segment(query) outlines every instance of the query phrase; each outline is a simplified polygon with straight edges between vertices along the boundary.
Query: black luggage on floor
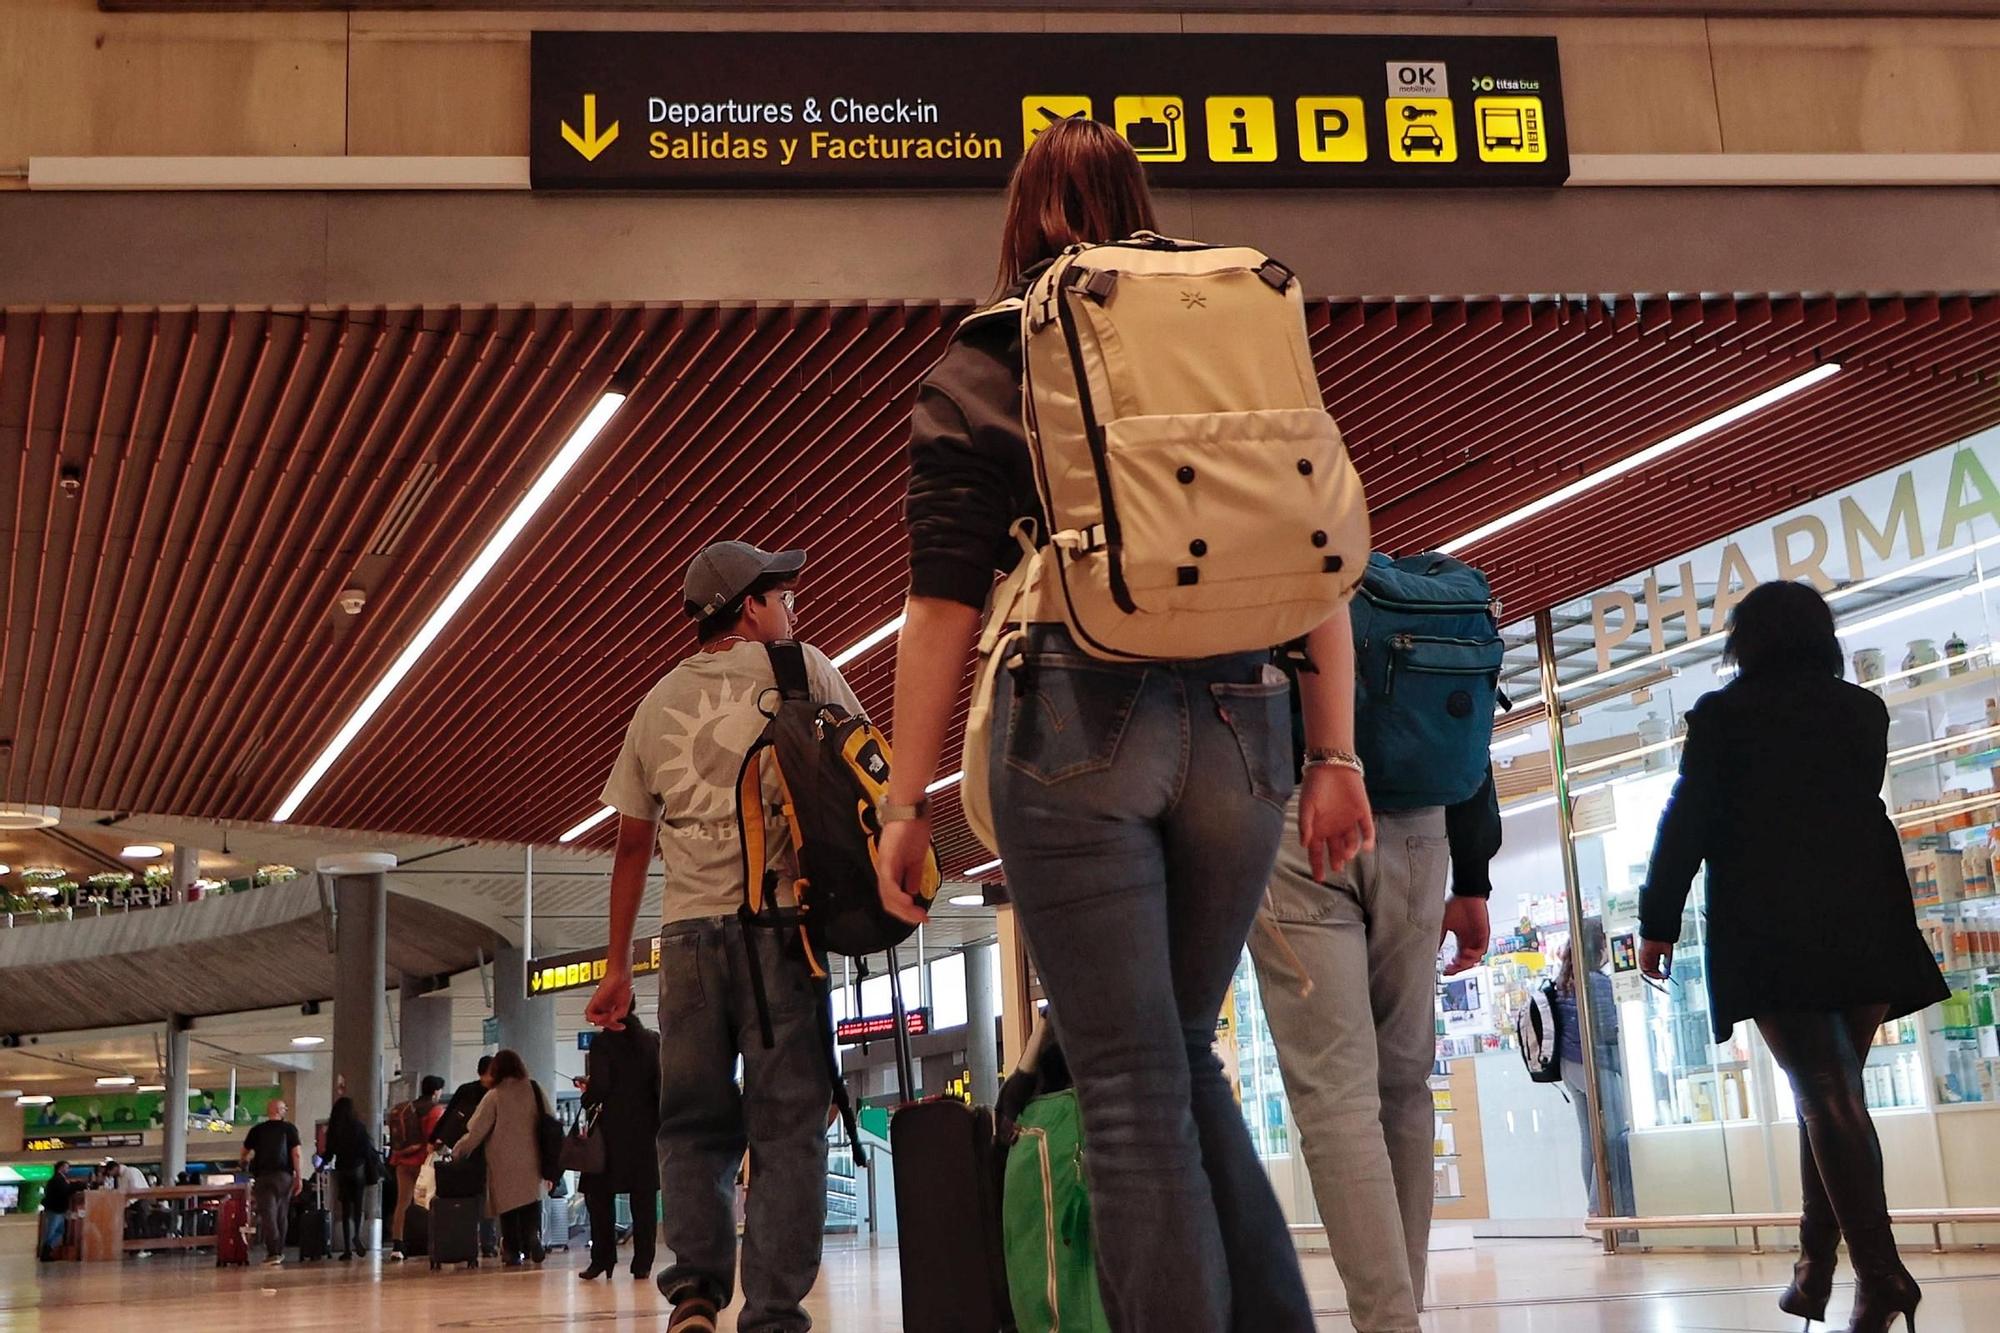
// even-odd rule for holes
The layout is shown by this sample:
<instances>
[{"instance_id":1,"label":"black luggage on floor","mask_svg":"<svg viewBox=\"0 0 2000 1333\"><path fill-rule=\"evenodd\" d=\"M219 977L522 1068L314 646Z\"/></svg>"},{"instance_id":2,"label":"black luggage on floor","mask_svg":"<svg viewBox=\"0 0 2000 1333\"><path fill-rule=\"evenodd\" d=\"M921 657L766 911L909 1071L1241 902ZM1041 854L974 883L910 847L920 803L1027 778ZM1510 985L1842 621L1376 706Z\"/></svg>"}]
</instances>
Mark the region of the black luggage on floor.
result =
<instances>
[{"instance_id":1,"label":"black luggage on floor","mask_svg":"<svg viewBox=\"0 0 2000 1333\"><path fill-rule=\"evenodd\" d=\"M429 1257L432 1270L444 1265L463 1263L477 1268L479 1260L479 1226L483 1204L482 1198L447 1198L441 1196L433 1199L429 1219Z\"/></svg>"},{"instance_id":2,"label":"black luggage on floor","mask_svg":"<svg viewBox=\"0 0 2000 1333\"><path fill-rule=\"evenodd\" d=\"M1010 1333L1015 1327L1008 1293L1001 1226L1000 1185L1004 1157L995 1145L993 1112L946 1096L910 1101L912 1070L893 950L890 963L900 1085L904 1101L891 1116L890 1137L895 1159L895 1188L904 1327L926 1333Z\"/></svg>"},{"instance_id":3,"label":"black luggage on floor","mask_svg":"<svg viewBox=\"0 0 2000 1333\"><path fill-rule=\"evenodd\" d=\"M466 1158L449 1161L434 1159L433 1164L436 1197L454 1199L483 1197L486 1185L486 1170L483 1145Z\"/></svg>"},{"instance_id":4,"label":"black luggage on floor","mask_svg":"<svg viewBox=\"0 0 2000 1333\"><path fill-rule=\"evenodd\" d=\"M322 1207L306 1206L299 1214L294 1224L293 1239L298 1246L300 1262L314 1262L328 1258L333 1230L332 1212Z\"/></svg>"},{"instance_id":5,"label":"black luggage on floor","mask_svg":"<svg viewBox=\"0 0 2000 1333\"><path fill-rule=\"evenodd\" d=\"M431 1215L428 1208L418 1206L413 1201L405 1212L402 1227L401 1250L406 1258L426 1257L429 1252L430 1223Z\"/></svg>"}]
</instances>

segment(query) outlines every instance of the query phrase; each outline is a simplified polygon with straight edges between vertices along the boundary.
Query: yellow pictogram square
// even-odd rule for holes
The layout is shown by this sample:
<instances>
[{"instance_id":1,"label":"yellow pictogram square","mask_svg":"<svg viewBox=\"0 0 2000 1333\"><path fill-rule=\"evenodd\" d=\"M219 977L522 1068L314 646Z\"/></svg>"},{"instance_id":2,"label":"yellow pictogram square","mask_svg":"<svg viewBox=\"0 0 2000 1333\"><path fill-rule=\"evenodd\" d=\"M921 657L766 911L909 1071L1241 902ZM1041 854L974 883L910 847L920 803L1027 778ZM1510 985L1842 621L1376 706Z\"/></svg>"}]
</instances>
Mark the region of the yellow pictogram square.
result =
<instances>
[{"instance_id":1,"label":"yellow pictogram square","mask_svg":"<svg viewBox=\"0 0 2000 1333\"><path fill-rule=\"evenodd\" d=\"M1024 150L1050 125L1067 118L1091 118L1093 114L1092 101L1088 96L1042 94L1025 96L1022 100L1023 138Z\"/></svg>"},{"instance_id":2,"label":"yellow pictogram square","mask_svg":"<svg viewBox=\"0 0 2000 1333\"><path fill-rule=\"evenodd\" d=\"M1118 131L1132 147L1137 157L1146 162L1182 162L1186 160L1185 105L1179 96L1118 96L1114 103L1114 122Z\"/></svg>"},{"instance_id":3,"label":"yellow pictogram square","mask_svg":"<svg viewBox=\"0 0 2000 1333\"><path fill-rule=\"evenodd\" d=\"M1459 159L1452 101L1447 98L1389 98L1386 107L1388 146L1391 160L1404 163L1450 163Z\"/></svg>"},{"instance_id":4,"label":"yellow pictogram square","mask_svg":"<svg viewBox=\"0 0 2000 1333\"><path fill-rule=\"evenodd\" d=\"M1234 162L1255 163L1277 161L1277 138L1274 100L1266 96L1208 97L1206 104L1207 147L1210 160L1219 163Z\"/></svg>"},{"instance_id":5,"label":"yellow pictogram square","mask_svg":"<svg viewBox=\"0 0 2000 1333\"><path fill-rule=\"evenodd\" d=\"M1364 99L1352 96L1298 98L1296 105L1301 160L1308 162L1364 162L1367 158Z\"/></svg>"},{"instance_id":6,"label":"yellow pictogram square","mask_svg":"<svg viewBox=\"0 0 2000 1333\"><path fill-rule=\"evenodd\" d=\"M1475 99L1474 108L1480 159L1487 162L1538 163L1548 161L1547 124L1541 98L1533 96L1494 96Z\"/></svg>"}]
</instances>

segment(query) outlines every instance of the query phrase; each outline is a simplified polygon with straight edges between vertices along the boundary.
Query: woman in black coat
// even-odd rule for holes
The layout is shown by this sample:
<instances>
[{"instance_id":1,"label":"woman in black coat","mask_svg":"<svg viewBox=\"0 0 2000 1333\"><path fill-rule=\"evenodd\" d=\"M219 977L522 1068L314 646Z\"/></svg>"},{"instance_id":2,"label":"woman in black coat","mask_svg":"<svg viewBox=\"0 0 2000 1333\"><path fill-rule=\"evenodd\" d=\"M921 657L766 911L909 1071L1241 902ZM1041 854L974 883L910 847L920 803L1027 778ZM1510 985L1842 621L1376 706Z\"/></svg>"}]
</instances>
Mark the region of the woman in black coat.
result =
<instances>
[{"instance_id":1,"label":"woman in black coat","mask_svg":"<svg viewBox=\"0 0 2000 1333\"><path fill-rule=\"evenodd\" d=\"M1772 583L1753 589L1735 609L1724 656L1741 674L1690 709L1678 783L1663 816L1641 900L1642 970L1659 981L1667 977L1694 871L1706 861L1710 1002L1718 1042L1741 1020L1752 1019L1793 1085L1800 1114L1802 1196L1801 1257L1780 1308L1809 1320L1824 1319L1840 1240L1844 1234L1859 1278L1852 1333L1883 1333L1899 1313L1912 1320L1921 1293L1899 1259L1887 1211L1880 1147L1865 1101L1861 1070L1878 1026L1944 999L1950 993L1918 928L1899 838L1879 796L1887 760L1888 713L1879 695L1841 680L1842 656L1830 609L1815 589L1804 583Z\"/></svg>"},{"instance_id":2,"label":"woman in black coat","mask_svg":"<svg viewBox=\"0 0 2000 1333\"><path fill-rule=\"evenodd\" d=\"M343 1261L351 1260L356 1253L366 1256L364 1217L365 1189L379 1177L380 1160L367 1128L357 1116L350 1097L342 1096L332 1106L326 1126L325 1163L334 1177L339 1205Z\"/></svg>"},{"instance_id":3,"label":"woman in black coat","mask_svg":"<svg viewBox=\"0 0 2000 1333\"><path fill-rule=\"evenodd\" d=\"M630 1010L620 1030L598 1030L587 1055L582 1105L586 1115L596 1114L595 1133L603 1137L606 1148L606 1171L581 1177L591 1228L591 1265L579 1275L586 1281L607 1274L617 1265L615 1198L620 1192L629 1195L633 1227L632 1275L642 1280L650 1275L654 1262L659 1178L656 1142L660 1094L659 1040Z\"/></svg>"}]
</instances>

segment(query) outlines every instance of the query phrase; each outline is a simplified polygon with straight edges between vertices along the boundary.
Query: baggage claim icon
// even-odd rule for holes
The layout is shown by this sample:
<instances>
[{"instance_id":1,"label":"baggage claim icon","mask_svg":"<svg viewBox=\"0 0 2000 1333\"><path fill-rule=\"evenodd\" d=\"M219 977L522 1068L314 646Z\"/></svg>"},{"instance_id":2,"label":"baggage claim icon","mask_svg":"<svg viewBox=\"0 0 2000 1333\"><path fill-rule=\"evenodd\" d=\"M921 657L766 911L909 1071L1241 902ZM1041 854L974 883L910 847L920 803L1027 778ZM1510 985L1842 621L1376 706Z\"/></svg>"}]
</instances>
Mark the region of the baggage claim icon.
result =
<instances>
[{"instance_id":1,"label":"baggage claim icon","mask_svg":"<svg viewBox=\"0 0 2000 1333\"><path fill-rule=\"evenodd\" d=\"M1114 119L1117 130L1129 143L1137 157L1146 162L1182 162L1187 158L1184 128L1185 106L1179 96L1118 96L1114 102Z\"/></svg>"}]
</instances>

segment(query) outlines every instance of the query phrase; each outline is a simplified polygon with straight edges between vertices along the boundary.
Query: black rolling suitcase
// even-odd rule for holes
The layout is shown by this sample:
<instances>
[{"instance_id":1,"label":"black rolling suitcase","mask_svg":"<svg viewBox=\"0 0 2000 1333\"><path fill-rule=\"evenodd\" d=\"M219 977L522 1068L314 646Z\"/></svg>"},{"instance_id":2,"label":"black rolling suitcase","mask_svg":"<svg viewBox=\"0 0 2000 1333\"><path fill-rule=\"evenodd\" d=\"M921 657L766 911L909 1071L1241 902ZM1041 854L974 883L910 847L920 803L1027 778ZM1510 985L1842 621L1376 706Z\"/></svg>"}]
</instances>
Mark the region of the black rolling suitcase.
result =
<instances>
[{"instance_id":1,"label":"black rolling suitcase","mask_svg":"<svg viewBox=\"0 0 2000 1333\"><path fill-rule=\"evenodd\" d=\"M890 969L899 1083L904 1101L891 1116L890 1137L895 1159L895 1184L904 1327L924 1333L1011 1333L1015 1327L1008 1295L1002 1238L999 1188L1003 1158L995 1145L993 1111L944 1096L911 1101L912 1074L908 1033L893 950Z\"/></svg>"},{"instance_id":2,"label":"black rolling suitcase","mask_svg":"<svg viewBox=\"0 0 2000 1333\"><path fill-rule=\"evenodd\" d=\"M315 1262L328 1258L333 1232L332 1212L326 1208L324 1174L315 1174L310 1186L301 1197L301 1207L293 1223L293 1241L298 1246L300 1262Z\"/></svg>"},{"instance_id":3,"label":"black rolling suitcase","mask_svg":"<svg viewBox=\"0 0 2000 1333\"><path fill-rule=\"evenodd\" d=\"M465 1264L476 1268L479 1263L479 1225L484 1204L481 1197L440 1198L433 1198L429 1214L429 1260L432 1271L448 1264Z\"/></svg>"},{"instance_id":4,"label":"black rolling suitcase","mask_svg":"<svg viewBox=\"0 0 2000 1333\"><path fill-rule=\"evenodd\" d=\"M405 1259L426 1257L429 1253L430 1222L431 1216L429 1209L412 1202L403 1215L401 1249Z\"/></svg>"}]
</instances>

